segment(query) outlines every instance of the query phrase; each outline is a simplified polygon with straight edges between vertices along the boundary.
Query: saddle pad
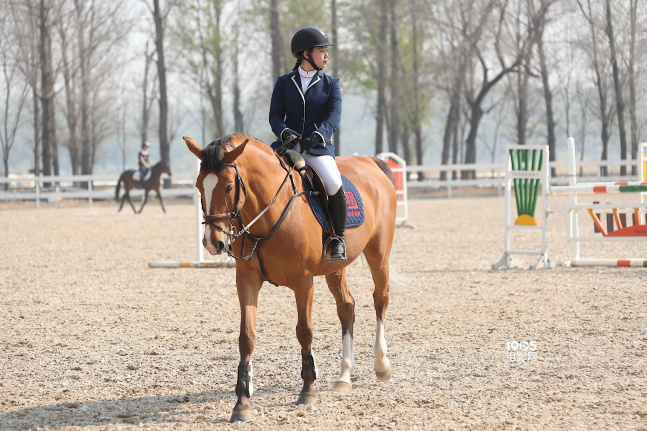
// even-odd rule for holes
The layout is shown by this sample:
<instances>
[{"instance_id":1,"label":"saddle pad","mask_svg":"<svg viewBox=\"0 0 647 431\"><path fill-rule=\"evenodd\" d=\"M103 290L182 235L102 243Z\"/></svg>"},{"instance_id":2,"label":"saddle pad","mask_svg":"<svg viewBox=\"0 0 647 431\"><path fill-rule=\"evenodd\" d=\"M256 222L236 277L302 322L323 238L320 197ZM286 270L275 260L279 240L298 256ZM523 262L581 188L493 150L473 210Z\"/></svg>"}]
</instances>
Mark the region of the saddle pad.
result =
<instances>
[{"instance_id":1,"label":"saddle pad","mask_svg":"<svg viewBox=\"0 0 647 431\"><path fill-rule=\"evenodd\" d=\"M140 178L141 176L139 171L134 171L132 178L135 181L140 181ZM152 170L150 168L145 177L145 180L151 179L150 178L152 174Z\"/></svg>"},{"instance_id":2,"label":"saddle pad","mask_svg":"<svg viewBox=\"0 0 647 431\"><path fill-rule=\"evenodd\" d=\"M342 181L345 192L347 204L347 215L346 226L349 227L359 226L364 222L365 216L364 208L361 196L358 190L350 180L342 175ZM322 227L325 228L326 217L323 209L317 197L318 196L308 196L309 202L315 216ZM304 183L307 189L311 190L306 180Z\"/></svg>"}]
</instances>

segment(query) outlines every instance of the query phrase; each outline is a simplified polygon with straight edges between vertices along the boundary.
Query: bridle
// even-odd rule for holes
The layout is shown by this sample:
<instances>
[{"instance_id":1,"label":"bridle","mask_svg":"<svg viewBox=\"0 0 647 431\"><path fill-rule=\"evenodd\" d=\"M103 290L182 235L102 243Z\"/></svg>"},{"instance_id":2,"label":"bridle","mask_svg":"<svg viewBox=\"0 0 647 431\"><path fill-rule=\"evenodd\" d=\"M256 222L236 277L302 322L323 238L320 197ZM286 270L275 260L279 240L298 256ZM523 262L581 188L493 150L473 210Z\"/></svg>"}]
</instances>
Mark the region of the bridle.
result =
<instances>
[{"instance_id":1,"label":"bridle","mask_svg":"<svg viewBox=\"0 0 647 431\"><path fill-rule=\"evenodd\" d=\"M223 164L223 168L234 168L236 173L234 208L230 211L214 215L203 213L203 224L212 226L224 234L228 240L227 254L234 259L250 260L255 251L258 257L262 273L266 280L276 286L279 286L269 278L264 266L259 246L273 236L284 221L296 198L305 195L315 195L319 192L309 191L298 191L293 174L293 168L287 166L279 155L275 154L286 174L273 199L256 217L247 224L243 220L239 207L241 200L241 189L246 198L248 194L247 187L236 163ZM269 233L261 237L255 236L249 231L250 227L262 217L276 201L289 178L294 193L279 219ZM240 254L236 256L233 252L232 244L242 236L242 241ZM244 253L246 241L250 240L252 244L249 253ZM229 221L229 230L224 229L218 222ZM241 228L237 232L233 222L237 220Z\"/></svg>"}]
</instances>

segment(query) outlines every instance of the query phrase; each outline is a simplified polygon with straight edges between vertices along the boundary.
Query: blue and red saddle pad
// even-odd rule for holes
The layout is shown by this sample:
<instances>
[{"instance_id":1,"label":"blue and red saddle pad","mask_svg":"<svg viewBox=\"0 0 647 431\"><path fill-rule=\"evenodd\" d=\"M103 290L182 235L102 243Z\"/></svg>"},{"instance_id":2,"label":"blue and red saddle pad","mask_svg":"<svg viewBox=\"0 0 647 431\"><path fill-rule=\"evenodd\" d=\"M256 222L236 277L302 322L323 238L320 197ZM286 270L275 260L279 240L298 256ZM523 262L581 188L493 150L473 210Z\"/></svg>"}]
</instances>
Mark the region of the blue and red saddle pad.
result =
<instances>
[{"instance_id":1,"label":"blue and red saddle pad","mask_svg":"<svg viewBox=\"0 0 647 431\"><path fill-rule=\"evenodd\" d=\"M355 185L347 178L342 175L342 181L345 192L347 204L347 216L346 227L353 227L361 225L364 221L365 215L362 199ZM316 218L322 227L325 228L326 217L323 209L317 197L310 195L308 197L311 207ZM310 192L311 188L307 181L303 181L307 190Z\"/></svg>"}]
</instances>

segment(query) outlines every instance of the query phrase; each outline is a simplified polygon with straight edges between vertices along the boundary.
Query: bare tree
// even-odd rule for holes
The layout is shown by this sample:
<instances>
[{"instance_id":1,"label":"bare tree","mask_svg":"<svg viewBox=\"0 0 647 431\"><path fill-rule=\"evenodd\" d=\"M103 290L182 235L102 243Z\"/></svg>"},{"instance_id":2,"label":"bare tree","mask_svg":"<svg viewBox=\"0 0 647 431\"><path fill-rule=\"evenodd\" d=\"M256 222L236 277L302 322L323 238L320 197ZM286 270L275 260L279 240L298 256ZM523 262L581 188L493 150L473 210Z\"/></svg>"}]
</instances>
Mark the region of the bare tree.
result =
<instances>
[{"instance_id":1,"label":"bare tree","mask_svg":"<svg viewBox=\"0 0 647 431\"><path fill-rule=\"evenodd\" d=\"M23 77L31 89L32 109L34 171L37 176L41 171L41 134L39 84L40 80L39 27L39 5L34 2L8 2L13 21L17 24L12 27L17 43L13 44L15 51L14 57Z\"/></svg>"},{"instance_id":2,"label":"bare tree","mask_svg":"<svg viewBox=\"0 0 647 431\"><path fill-rule=\"evenodd\" d=\"M332 58L332 75L335 77L339 77L339 65L341 62L339 57L338 36L337 7L337 0L331 0L331 41L333 44L331 48ZM340 156L341 146L341 127L338 127L335 132L333 140L335 147L335 154Z\"/></svg>"},{"instance_id":3,"label":"bare tree","mask_svg":"<svg viewBox=\"0 0 647 431\"><path fill-rule=\"evenodd\" d=\"M51 35L53 30L52 15L55 4L55 0L40 0L39 9L39 33L40 37L39 44L41 86L39 94L42 108L42 167L44 175L59 175L58 149L56 129L55 110L55 91L54 86L55 80L52 53L52 42Z\"/></svg>"},{"instance_id":4,"label":"bare tree","mask_svg":"<svg viewBox=\"0 0 647 431\"><path fill-rule=\"evenodd\" d=\"M2 150L4 174L8 178L10 169L9 164L9 157L16 140L16 134L21 122L21 117L28 93L29 87L27 83L18 81L20 78L17 59L10 57L11 49L11 45L15 43L15 33L9 31L9 28L15 26L15 22L10 23L8 14L0 13L0 58L4 87L0 93L2 105L0 112L0 117L2 121L0 132L0 147ZM6 189L9 184L5 184ZM4 12L1 8L0 12Z\"/></svg>"},{"instance_id":5,"label":"bare tree","mask_svg":"<svg viewBox=\"0 0 647 431\"><path fill-rule=\"evenodd\" d=\"M630 123L631 145L631 156L634 161L638 158L638 126L636 100L636 72L635 68L636 52L635 54L638 20L637 18L639 2L638 0L630 0L630 25L629 30L630 34L629 51L627 62L629 93L629 107ZM637 175L637 166L632 165L632 175Z\"/></svg>"},{"instance_id":6,"label":"bare tree","mask_svg":"<svg viewBox=\"0 0 647 431\"><path fill-rule=\"evenodd\" d=\"M390 118L388 124L388 146L390 152L397 153L398 149L398 141L400 122L399 111L400 107L399 80L399 63L400 59L398 45L398 17L396 11L397 0L389 0L389 24L391 61L390 74L390 110L387 109Z\"/></svg>"},{"instance_id":7,"label":"bare tree","mask_svg":"<svg viewBox=\"0 0 647 431\"><path fill-rule=\"evenodd\" d=\"M183 19L188 18L188 22L183 22L178 31L180 45L188 51L187 60L188 66L187 70L192 79L199 87L201 92L207 96L211 107L211 117L214 127L215 136L222 136L225 132L223 116L223 62L222 58L223 48L223 36L220 31L220 23L222 15L223 0L209 0L205 2L198 0L193 3L186 3L180 8Z\"/></svg>"},{"instance_id":8,"label":"bare tree","mask_svg":"<svg viewBox=\"0 0 647 431\"><path fill-rule=\"evenodd\" d=\"M139 124L141 143L148 142L148 137L150 117L152 109L153 103L157 98L158 92L158 80L149 81L150 70L155 52L154 50L149 51L149 43L147 40L144 53L145 55L144 70L144 74L141 85L142 91L141 120Z\"/></svg>"},{"instance_id":9,"label":"bare tree","mask_svg":"<svg viewBox=\"0 0 647 431\"><path fill-rule=\"evenodd\" d=\"M623 95L622 86L616 50L616 38L614 33L613 20L610 0L605 0L605 17L606 21L605 30L608 39L610 56L609 58L612 67L613 79L615 94L615 100L620 142L620 152L621 160L627 160L627 143L624 116L625 105ZM620 174L626 176L626 165L622 164Z\"/></svg>"},{"instance_id":10,"label":"bare tree","mask_svg":"<svg viewBox=\"0 0 647 431\"><path fill-rule=\"evenodd\" d=\"M548 20L547 17L548 9L552 4L556 3L556 0L541 0L540 7L545 9L545 13L538 15L536 26L536 41L540 72L542 83L543 94L545 103L546 115L547 144L549 148L549 158L552 163L556 160L556 137L555 133L556 123L554 117L553 98L549 76L549 68L546 56L546 50L544 40L545 28ZM555 169L551 163L551 175L555 177Z\"/></svg>"},{"instance_id":11,"label":"bare tree","mask_svg":"<svg viewBox=\"0 0 647 431\"><path fill-rule=\"evenodd\" d=\"M411 124L415 138L415 145L416 161L419 166L423 164L424 155L422 137L422 122L424 111L424 106L421 95L420 64L421 60L420 55L420 28L418 22L418 16L420 12L420 8L418 4L415 0L409 0L409 8L411 16L412 38L412 68L411 87L413 91L411 99L412 103ZM421 172L419 176L419 181L425 179Z\"/></svg>"},{"instance_id":12,"label":"bare tree","mask_svg":"<svg viewBox=\"0 0 647 431\"><path fill-rule=\"evenodd\" d=\"M383 138L386 110L386 98L385 94L386 86L386 70L387 66L386 53L388 14L388 4L389 0L380 0L379 30L377 36L377 67L378 71L377 84L376 124L375 143L375 155L384 151Z\"/></svg>"},{"instance_id":13,"label":"bare tree","mask_svg":"<svg viewBox=\"0 0 647 431\"><path fill-rule=\"evenodd\" d=\"M272 78L275 80L284 73L284 67L283 60L284 56L283 51L283 42L280 29L279 10L279 0L270 0L269 5L270 29L270 33L272 52Z\"/></svg>"},{"instance_id":14,"label":"bare tree","mask_svg":"<svg viewBox=\"0 0 647 431\"><path fill-rule=\"evenodd\" d=\"M601 123L601 141L602 145L601 156L601 160L605 161L608 160L608 150L612 124L612 119L614 111L613 105L608 103L608 83L607 81L608 71L605 67L606 63L604 59L605 53L602 49L598 40L600 27L597 15L590 0L577 0L578 7L589 25L590 34L591 38L587 41L582 41L582 47L589 60L592 69L594 74L594 81L598 95L598 103L592 108L596 111ZM604 176L608 175L608 171L607 166L600 166L600 174Z\"/></svg>"},{"instance_id":15,"label":"bare tree","mask_svg":"<svg viewBox=\"0 0 647 431\"><path fill-rule=\"evenodd\" d=\"M145 0L153 19L155 28L155 43L157 58L156 62L157 66L157 76L159 84L159 122L158 135L160 147L160 153L162 161L170 162L170 146L168 138L168 106L167 73L165 58L164 35L169 12L177 2L168 0L166 9L162 10L160 6L160 0L152 0L152 6ZM168 178L165 181L165 187L170 186Z\"/></svg>"}]
</instances>

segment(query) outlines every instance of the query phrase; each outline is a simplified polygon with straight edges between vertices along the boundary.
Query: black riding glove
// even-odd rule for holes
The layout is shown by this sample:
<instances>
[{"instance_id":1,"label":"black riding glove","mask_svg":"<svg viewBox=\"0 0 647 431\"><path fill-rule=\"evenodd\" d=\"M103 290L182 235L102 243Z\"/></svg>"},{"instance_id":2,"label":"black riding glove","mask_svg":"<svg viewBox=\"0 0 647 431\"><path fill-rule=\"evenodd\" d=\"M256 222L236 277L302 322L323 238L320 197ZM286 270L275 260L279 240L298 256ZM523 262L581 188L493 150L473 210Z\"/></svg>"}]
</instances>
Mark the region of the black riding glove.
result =
<instances>
[{"instance_id":1,"label":"black riding glove","mask_svg":"<svg viewBox=\"0 0 647 431\"><path fill-rule=\"evenodd\" d=\"M323 142L320 134L314 133L309 137L303 138L300 140L300 144L301 152L305 152L309 154L312 148L317 145Z\"/></svg>"},{"instance_id":2,"label":"black riding glove","mask_svg":"<svg viewBox=\"0 0 647 431\"><path fill-rule=\"evenodd\" d=\"M294 140L300 138L299 134L293 130L288 128L286 128L286 129L282 131L280 139L284 147L290 148L290 147Z\"/></svg>"}]
</instances>

